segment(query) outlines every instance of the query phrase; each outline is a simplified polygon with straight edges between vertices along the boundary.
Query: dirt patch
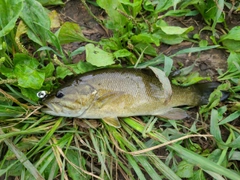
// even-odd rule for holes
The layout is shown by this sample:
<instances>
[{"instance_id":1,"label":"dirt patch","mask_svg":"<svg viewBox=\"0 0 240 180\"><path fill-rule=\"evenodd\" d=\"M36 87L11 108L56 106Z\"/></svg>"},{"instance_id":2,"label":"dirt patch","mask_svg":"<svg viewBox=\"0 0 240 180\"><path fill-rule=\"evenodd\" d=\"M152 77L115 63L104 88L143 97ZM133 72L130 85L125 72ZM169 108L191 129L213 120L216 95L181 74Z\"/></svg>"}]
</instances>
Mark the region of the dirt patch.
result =
<instances>
[{"instance_id":1,"label":"dirt patch","mask_svg":"<svg viewBox=\"0 0 240 180\"><path fill-rule=\"evenodd\" d=\"M94 41L98 41L102 38L107 36L107 34L104 28L96 22L92 16L89 13L82 3L78 0L70 0L72 1L67 1L63 7L59 7L56 9L60 15L63 22L69 21L72 22L79 24L85 37ZM75 43L70 43L63 46L64 51L67 52L67 51L71 52L82 46L86 44L87 43L73 42ZM89 4L88 4L91 11L95 16L100 17L103 12L101 9L93 5ZM85 60L85 53L75 56L74 55L73 62L76 63L81 60Z\"/></svg>"},{"instance_id":2,"label":"dirt patch","mask_svg":"<svg viewBox=\"0 0 240 180\"><path fill-rule=\"evenodd\" d=\"M227 59L228 53L223 49L213 49L208 51L202 51L201 53L185 54L174 57L174 65L176 68L180 64L187 66L191 65L195 63L194 71L199 72L203 76L210 76L213 80L217 80L218 73L217 70L220 69L224 71L227 69ZM85 36L91 40L98 41L102 38L107 36L105 29L94 20L82 3L77 0L73 0L66 2L65 6L57 9L61 16L64 21L71 21L79 24L81 27ZM205 31L200 30L206 25L200 15L195 17L185 17L175 18L169 17L165 19L169 25L185 27L193 26L194 30L188 35L193 37L194 34L198 34L200 31L201 33L200 37L211 42L210 39L211 32ZM184 41L177 45L170 46L163 44L158 48L158 52L169 56L173 54L182 49L199 46L196 44L188 41ZM102 19L103 10L93 5L89 4L88 5L91 11L96 17ZM72 51L84 45L84 43L71 43L64 46L65 51ZM227 24L231 27L240 24L236 14L231 14L231 15ZM74 57L73 62L77 62L85 59L85 54ZM217 32L220 37L223 34L222 27L217 27L220 29Z\"/></svg>"}]
</instances>

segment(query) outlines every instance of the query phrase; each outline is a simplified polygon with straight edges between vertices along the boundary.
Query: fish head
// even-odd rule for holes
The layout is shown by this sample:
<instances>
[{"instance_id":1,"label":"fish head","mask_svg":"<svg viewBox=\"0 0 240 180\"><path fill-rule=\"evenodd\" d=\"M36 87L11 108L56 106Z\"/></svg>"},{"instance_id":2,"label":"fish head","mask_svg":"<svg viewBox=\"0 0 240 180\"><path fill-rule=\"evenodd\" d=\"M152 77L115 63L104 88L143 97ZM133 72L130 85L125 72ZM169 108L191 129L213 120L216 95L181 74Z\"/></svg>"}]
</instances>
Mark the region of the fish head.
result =
<instances>
[{"instance_id":1,"label":"fish head","mask_svg":"<svg viewBox=\"0 0 240 180\"><path fill-rule=\"evenodd\" d=\"M56 92L51 94L45 98L44 97L43 103L45 106L42 110L44 113L56 116L75 117L81 117L84 113L93 103L96 98L97 91L91 85L87 84L74 84L62 88L60 89Z\"/></svg>"}]
</instances>

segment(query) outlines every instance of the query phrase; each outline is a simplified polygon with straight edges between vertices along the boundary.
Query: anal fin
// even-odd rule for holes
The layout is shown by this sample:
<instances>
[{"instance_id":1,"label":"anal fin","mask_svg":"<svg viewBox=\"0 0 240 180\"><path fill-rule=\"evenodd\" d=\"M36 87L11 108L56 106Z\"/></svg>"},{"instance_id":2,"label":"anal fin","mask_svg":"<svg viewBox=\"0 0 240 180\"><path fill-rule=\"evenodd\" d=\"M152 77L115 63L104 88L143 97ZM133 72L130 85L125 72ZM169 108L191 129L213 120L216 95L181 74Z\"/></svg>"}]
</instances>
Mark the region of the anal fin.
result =
<instances>
[{"instance_id":1,"label":"anal fin","mask_svg":"<svg viewBox=\"0 0 240 180\"><path fill-rule=\"evenodd\" d=\"M185 110L178 108L171 108L171 109L163 114L161 114L157 115L159 114L155 115L158 116L169 119L173 119L178 120L183 119L187 117L188 117L188 115Z\"/></svg>"}]
</instances>

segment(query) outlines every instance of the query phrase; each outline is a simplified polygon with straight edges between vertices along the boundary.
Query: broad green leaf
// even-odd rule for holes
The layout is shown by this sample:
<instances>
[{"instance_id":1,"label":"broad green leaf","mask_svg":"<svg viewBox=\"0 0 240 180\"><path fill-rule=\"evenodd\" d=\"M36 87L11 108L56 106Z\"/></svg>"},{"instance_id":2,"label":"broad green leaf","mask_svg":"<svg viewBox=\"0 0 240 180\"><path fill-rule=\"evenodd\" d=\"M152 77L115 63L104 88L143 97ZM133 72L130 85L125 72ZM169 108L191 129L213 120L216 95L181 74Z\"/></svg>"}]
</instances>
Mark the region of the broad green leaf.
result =
<instances>
[{"instance_id":1,"label":"broad green leaf","mask_svg":"<svg viewBox=\"0 0 240 180\"><path fill-rule=\"evenodd\" d=\"M240 111L237 111L231 114L227 117L219 122L219 125L224 125L222 124L228 123L236 119L240 116Z\"/></svg>"},{"instance_id":2,"label":"broad green leaf","mask_svg":"<svg viewBox=\"0 0 240 180\"><path fill-rule=\"evenodd\" d=\"M80 61L80 62L77 63L77 66L80 73L83 73L94 70L95 68L96 70L96 67L89 63Z\"/></svg>"},{"instance_id":3,"label":"broad green leaf","mask_svg":"<svg viewBox=\"0 0 240 180\"><path fill-rule=\"evenodd\" d=\"M45 73L38 70L39 62L35 59L31 57L24 54L16 54L13 60L15 66L14 68L14 72L18 80L18 85L24 88L28 88L37 89L41 88L45 78Z\"/></svg>"},{"instance_id":4,"label":"broad green leaf","mask_svg":"<svg viewBox=\"0 0 240 180\"><path fill-rule=\"evenodd\" d=\"M180 17L185 16L192 11L189 9L185 9L183 10L170 10L165 13L164 16L165 17L169 16L174 17Z\"/></svg>"},{"instance_id":5,"label":"broad green leaf","mask_svg":"<svg viewBox=\"0 0 240 180\"><path fill-rule=\"evenodd\" d=\"M163 26L161 27L160 27L163 32L168 35L180 35L185 34L193 30L194 29L193 26L191 26L187 28L183 28L176 26Z\"/></svg>"},{"instance_id":6,"label":"broad green leaf","mask_svg":"<svg viewBox=\"0 0 240 180\"><path fill-rule=\"evenodd\" d=\"M56 74L57 78L61 78L62 79L69 75L73 75L73 73L70 69L65 66L58 66L56 69ZM66 65L68 66L73 70L74 70L75 73L77 73L76 71L78 70L77 65L78 64L72 64L70 65Z\"/></svg>"},{"instance_id":7,"label":"broad green leaf","mask_svg":"<svg viewBox=\"0 0 240 180\"><path fill-rule=\"evenodd\" d=\"M46 43L49 38L47 30L50 30L50 24L51 26L50 20L46 11L43 7L38 1L34 0L25 0L24 7L22 11L20 16L24 22L27 28L27 33L30 39L42 46L46 45Z\"/></svg>"},{"instance_id":8,"label":"broad green leaf","mask_svg":"<svg viewBox=\"0 0 240 180\"><path fill-rule=\"evenodd\" d=\"M35 68L30 66L27 66L23 64L17 64L14 69L14 73L15 73L18 79L18 85L25 88L39 89L41 88L45 78L45 73L41 72Z\"/></svg>"},{"instance_id":9,"label":"broad green leaf","mask_svg":"<svg viewBox=\"0 0 240 180\"><path fill-rule=\"evenodd\" d=\"M229 144L228 145L229 147L236 148L240 148L240 136L239 136ZM240 156L239 157L240 159Z\"/></svg>"},{"instance_id":10,"label":"broad green leaf","mask_svg":"<svg viewBox=\"0 0 240 180\"><path fill-rule=\"evenodd\" d=\"M130 56L133 54L126 49L121 49L119 50L114 52L113 54L115 58L126 57Z\"/></svg>"},{"instance_id":11,"label":"broad green leaf","mask_svg":"<svg viewBox=\"0 0 240 180\"><path fill-rule=\"evenodd\" d=\"M102 8L105 10L108 15L109 18L108 19L106 22L106 27L113 30L113 31L118 32L125 32L124 27L128 22L128 18L121 14L123 13L127 14L122 5L118 0L97 0L97 4ZM122 13L118 12L121 11Z\"/></svg>"},{"instance_id":12,"label":"broad green leaf","mask_svg":"<svg viewBox=\"0 0 240 180\"><path fill-rule=\"evenodd\" d=\"M12 68L4 67L6 66L2 65L0 67L0 73L5 76L9 78L16 78L16 77Z\"/></svg>"},{"instance_id":13,"label":"broad green leaf","mask_svg":"<svg viewBox=\"0 0 240 180\"><path fill-rule=\"evenodd\" d=\"M52 76L55 69L53 63L51 62L47 64L47 66L42 68L41 71L45 73L45 77L47 78Z\"/></svg>"},{"instance_id":14,"label":"broad green leaf","mask_svg":"<svg viewBox=\"0 0 240 180\"><path fill-rule=\"evenodd\" d=\"M179 70L180 72L180 76L185 76L189 74L190 74L190 73L193 69L195 65L195 63L192 64L192 65L185 67Z\"/></svg>"},{"instance_id":15,"label":"broad green leaf","mask_svg":"<svg viewBox=\"0 0 240 180\"><path fill-rule=\"evenodd\" d=\"M227 40L222 41L223 46L225 47L230 51L240 52L240 41L233 40L229 39L225 39Z\"/></svg>"},{"instance_id":16,"label":"broad green leaf","mask_svg":"<svg viewBox=\"0 0 240 180\"><path fill-rule=\"evenodd\" d=\"M75 56L79 54L81 54L85 51L85 47L80 47L78 48L72 52L71 52L69 56L71 57Z\"/></svg>"},{"instance_id":17,"label":"broad green leaf","mask_svg":"<svg viewBox=\"0 0 240 180\"><path fill-rule=\"evenodd\" d=\"M111 65L115 63L114 61L113 54L107 52L97 47L96 47L92 44L88 44L85 46L86 50L86 61L90 63L95 66L99 67Z\"/></svg>"},{"instance_id":18,"label":"broad green leaf","mask_svg":"<svg viewBox=\"0 0 240 180\"><path fill-rule=\"evenodd\" d=\"M240 161L240 152L236 150L235 150L232 155L229 159L230 160L235 160ZM239 146L240 141L238 144Z\"/></svg>"},{"instance_id":19,"label":"broad green leaf","mask_svg":"<svg viewBox=\"0 0 240 180\"><path fill-rule=\"evenodd\" d=\"M192 151L200 154L202 151L202 149L200 145L196 143L195 143L191 142L193 143L188 143L187 148Z\"/></svg>"},{"instance_id":20,"label":"broad green leaf","mask_svg":"<svg viewBox=\"0 0 240 180\"><path fill-rule=\"evenodd\" d=\"M208 157L209 160L213 160L212 161L217 163L221 155L222 151L221 149L216 148L215 150L211 152L211 153Z\"/></svg>"},{"instance_id":21,"label":"broad green leaf","mask_svg":"<svg viewBox=\"0 0 240 180\"><path fill-rule=\"evenodd\" d=\"M187 37L187 33L188 33L194 29L192 26L191 26L187 28L183 28L176 26L169 26L163 21L157 21L155 25L156 25L156 32L153 34L158 34L158 36L160 36L161 43L162 42L166 44L170 44L171 45L181 43L183 40L189 38Z\"/></svg>"},{"instance_id":22,"label":"broad green leaf","mask_svg":"<svg viewBox=\"0 0 240 180\"><path fill-rule=\"evenodd\" d=\"M179 177L184 178L191 178L193 175L193 171L194 173L193 169L194 165L189 163L185 161L181 161L178 166L178 169L176 173Z\"/></svg>"},{"instance_id":23,"label":"broad green leaf","mask_svg":"<svg viewBox=\"0 0 240 180\"><path fill-rule=\"evenodd\" d=\"M239 71L240 59L240 53L236 53L232 52L232 54L231 52L227 60L228 66L228 71L231 72Z\"/></svg>"},{"instance_id":24,"label":"broad green leaf","mask_svg":"<svg viewBox=\"0 0 240 180\"><path fill-rule=\"evenodd\" d=\"M51 29L55 28L59 28L61 25L60 13L59 15L56 10L52 10L54 11L49 12L49 15L48 13L51 23Z\"/></svg>"},{"instance_id":25,"label":"broad green leaf","mask_svg":"<svg viewBox=\"0 0 240 180\"><path fill-rule=\"evenodd\" d=\"M131 39L133 42L134 43L146 43L148 44L153 43L157 46L161 45L160 44L160 36L156 34L140 33L142 34L134 35L132 36Z\"/></svg>"},{"instance_id":26,"label":"broad green leaf","mask_svg":"<svg viewBox=\"0 0 240 180\"><path fill-rule=\"evenodd\" d=\"M211 113L210 128L210 132L219 143L222 142L220 143L224 142L222 140L220 128L218 122L219 120L218 111L214 109L212 109Z\"/></svg>"},{"instance_id":27,"label":"broad green leaf","mask_svg":"<svg viewBox=\"0 0 240 180\"><path fill-rule=\"evenodd\" d=\"M0 20L0 37L2 37L8 34L15 26L15 24L17 20L18 19L23 7L23 0L0 0L0 13L1 11Z\"/></svg>"},{"instance_id":28,"label":"broad green leaf","mask_svg":"<svg viewBox=\"0 0 240 180\"><path fill-rule=\"evenodd\" d=\"M228 39L233 40L240 41L240 26L235 26L237 27L233 27L228 33L228 34L223 35L220 39L220 42L225 40Z\"/></svg>"},{"instance_id":29,"label":"broad green leaf","mask_svg":"<svg viewBox=\"0 0 240 180\"><path fill-rule=\"evenodd\" d=\"M145 68L150 66L154 66L164 63L165 57L163 54L161 54L156 57L152 59L145 62L141 63L137 65L137 68Z\"/></svg>"},{"instance_id":30,"label":"broad green leaf","mask_svg":"<svg viewBox=\"0 0 240 180\"><path fill-rule=\"evenodd\" d=\"M51 51L56 55L62 58L65 57L61 55L63 54L59 54L62 52L58 53L57 51L50 47L46 46L43 46L40 48L35 52L44 51ZM56 44L52 43L54 44L53 45L58 45ZM53 41L52 40L52 42L53 42ZM55 46L55 47L56 47L57 46Z\"/></svg>"},{"instance_id":31,"label":"broad green leaf","mask_svg":"<svg viewBox=\"0 0 240 180\"><path fill-rule=\"evenodd\" d=\"M202 47L207 47L208 43L208 41L206 40L202 40L199 42L199 46Z\"/></svg>"},{"instance_id":32,"label":"broad green leaf","mask_svg":"<svg viewBox=\"0 0 240 180\"><path fill-rule=\"evenodd\" d=\"M191 73L186 76L179 76L173 79L172 82L174 84L184 86L188 86L196 83L203 80L210 80L210 77L201 77L198 72L193 72Z\"/></svg>"},{"instance_id":33,"label":"broad green leaf","mask_svg":"<svg viewBox=\"0 0 240 180\"><path fill-rule=\"evenodd\" d=\"M210 25L214 20L214 24L218 22L222 22L224 21L224 17L222 13L222 5L219 4L219 1L209 0L207 1L199 1L199 3L195 4L194 5L201 14L207 24ZM214 27L216 25L213 25L213 29Z\"/></svg>"},{"instance_id":34,"label":"broad green leaf","mask_svg":"<svg viewBox=\"0 0 240 180\"><path fill-rule=\"evenodd\" d=\"M171 45L179 44L185 39L187 38L184 38L178 35L168 35L164 33L165 34L161 34L161 42L166 44Z\"/></svg>"},{"instance_id":35,"label":"broad green leaf","mask_svg":"<svg viewBox=\"0 0 240 180\"><path fill-rule=\"evenodd\" d=\"M160 0L162 1L157 1L157 5L155 9L154 13L157 13L162 12L168 9L172 6L173 6L173 0Z\"/></svg>"},{"instance_id":36,"label":"broad green leaf","mask_svg":"<svg viewBox=\"0 0 240 180\"><path fill-rule=\"evenodd\" d=\"M228 66L228 67L227 71L219 76L220 81L221 80L223 80L232 79L230 80L234 81L234 78L239 79L240 71L240 53L232 52L231 52L227 60Z\"/></svg>"},{"instance_id":37,"label":"broad green leaf","mask_svg":"<svg viewBox=\"0 0 240 180\"><path fill-rule=\"evenodd\" d=\"M131 11L129 12L132 12L132 16L135 18L140 11L141 9L142 1L144 0L136 0L132 2L129 1L131 0L120 0L118 1L125 5L132 7Z\"/></svg>"},{"instance_id":38,"label":"broad green leaf","mask_svg":"<svg viewBox=\"0 0 240 180\"><path fill-rule=\"evenodd\" d=\"M66 66L69 66L72 70L73 69L75 73L80 74L87 72L94 69L94 68L91 64L84 62L81 61L76 64L72 64ZM65 67L58 66L56 69L56 73L58 78L62 78L62 79L69 75L73 75L73 74L65 65Z\"/></svg>"},{"instance_id":39,"label":"broad green leaf","mask_svg":"<svg viewBox=\"0 0 240 180\"><path fill-rule=\"evenodd\" d=\"M39 66L39 62L34 58L32 58L32 57L22 53L18 53L16 54L15 55L13 60L14 64L15 65L20 64L32 67L33 68L37 68Z\"/></svg>"},{"instance_id":40,"label":"broad green leaf","mask_svg":"<svg viewBox=\"0 0 240 180\"><path fill-rule=\"evenodd\" d=\"M177 4L182 0L173 0L173 7L175 11L176 9Z\"/></svg>"},{"instance_id":41,"label":"broad green leaf","mask_svg":"<svg viewBox=\"0 0 240 180\"><path fill-rule=\"evenodd\" d=\"M188 6L193 5L199 3L199 0L186 0L182 2L180 6L180 9L183 9L187 7Z\"/></svg>"},{"instance_id":42,"label":"broad green leaf","mask_svg":"<svg viewBox=\"0 0 240 180\"><path fill-rule=\"evenodd\" d=\"M75 23L69 22L65 22L61 27L58 33L58 37L61 44L65 44L73 42L92 42L92 41L87 39L83 34L81 29L79 25Z\"/></svg>"},{"instance_id":43,"label":"broad green leaf","mask_svg":"<svg viewBox=\"0 0 240 180\"><path fill-rule=\"evenodd\" d=\"M143 8L148 11L153 12L154 10L154 6L152 1L148 0L147 0L143 2Z\"/></svg>"},{"instance_id":44,"label":"broad green leaf","mask_svg":"<svg viewBox=\"0 0 240 180\"><path fill-rule=\"evenodd\" d=\"M224 22L225 20L223 12L224 5L225 1L223 0L217 0L219 1L215 1L217 7L216 9L216 13L213 19L214 21L212 27L213 28L215 29L217 23L220 22Z\"/></svg>"},{"instance_id":45,"label":"broad green leaf","mask_svg":"<svg viewBox=\"0 0 240 180\"><path fill-rule=\"evenodd\" d=\"M47 0L36 0L39 2L44 6L57 5L63 5L65 4L61 1L63 0L49 0L51 1Z\"/></svg>"},{"instance_id":46,"label":"broad green leaf","mask_svg":"<svg viewBox=\"0 0 240 180\"><path fill-rule=\"evenodd\" d=\"M68 159L70 162L78 167L82 167L80 168L86 170L85 164L85 160L82 156L81 158L80 155L78 151L70 150L68 150L66 155ZM67 167L69 175L73 180L77 180L84 179L82 180L86 179L86 180L90 178L85 174L81 173L80 172L76 167L74 167L69 163L67 163Z\"/></svg>"},{"instance_id":47,"label":"broad green leaf","mask_svg":"<svg viewBox=\"0 0 240 180\"><path fill-rule=\"evenodd\" d=\"M21 90L22 95L23 95L31 100L35 102L36 102L40 99L37 97L37 92L39 92L39 89L25 88L20 88Z\"/></svg>"},{"instance_id":48,"label":"broad green leaf","mask_svg":"<svg viewBox=\"0 0 240 180\"><path fill-rule=\"evenodd\" d=\"M135 45L135 47L138 51L142 52L143 50L145 55L146 54L152 56L157 56L157 54L156 50L151 44L143 43L139 43Z\"/></svg>"},{"instance_id":49,"label":"broad green leaf","mask_svg":"<svg viewBox=\"0 0 240 180\"><path fill-rule=\"evenodd\" d=\"M116 51L123 48L122 47L122 46L119 40L119 38L117 38L111 37L113 38L105 39L101 39L99 43L99 45L100 45L102 46L104 50L110 51L111 50Z\"/></svg>"},{"instance_id":50,"label":"broad green leaf","mask_svg":"<svg viewBox=\"0 0 240 180\"><path fill-rule=\"evenodd\" d=\"M221 37L219 42L222 42L224 46L228 49L232 51L236 51L239 52L240 50L240 26L237 26L233 28L229 31L229 33L224 35Z\"/></svg>"},{"instance_id":51,"label":"broad green leaf","mask_svg":"<svg viewBox=\"0 0 240 180\"><path fill-rule=\"evenodd\" d=\"M193 176L188 179L190 180L206 180L205 175L204 177L204 173L202 169L200 169L198 170L193 172Z\"/></svg>"},{"instance_id":52,"label":"broad green leaf","mask_svg":"<svg viewBox=\"0 0 240 180\"><path fill-rule=\"evenodd\" d=\"M218 105L219 105L219 103L223 95L222 91L225 92L223 91L228 91L230 87L229 86L228 84L222 84L218 86L217 89L214 90L211 94L209 98L209 101L207 105L203 105L200 110L200 113L208 112L212 109ZM218 114L219 117L220 115L220 110L225 111L225 106L223 106L217 110L219 111ZM221 114L223 114L222 112Z\"/></svg>"},{"instance_id":53,"label":"broad green leaf","mask_svg":"<svg viewBox=\"0 0 240 180\"><path fill-rule=\"evenodd\" d=\"M170 76L168 75L172 72L171 71L173 64L173 60L169 57L165 56L164 63L164 71L166 75L166 76Z\"/></svg>"}]
</instances>

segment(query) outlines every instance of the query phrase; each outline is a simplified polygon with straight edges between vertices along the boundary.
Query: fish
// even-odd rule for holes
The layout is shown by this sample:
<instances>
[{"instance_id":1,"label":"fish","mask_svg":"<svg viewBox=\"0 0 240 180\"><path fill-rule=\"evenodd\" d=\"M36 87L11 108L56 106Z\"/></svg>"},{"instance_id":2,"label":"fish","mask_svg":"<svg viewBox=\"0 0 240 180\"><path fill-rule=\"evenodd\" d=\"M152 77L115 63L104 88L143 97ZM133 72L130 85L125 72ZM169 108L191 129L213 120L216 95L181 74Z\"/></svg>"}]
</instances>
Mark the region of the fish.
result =
<instances>
[{"instance_id":1,"label":"fish","mask_svg":"<svg viewBox=\"0 0 240 180\"><path fill-rule=\"evenodd\" d=\"M182 106L188 106L192 107L207 104L209 96L214 89L219 85L214 82L202 83L192 85L187 87L183 87L171 84L172 92L169 99L166 102L165 85L152 69L120 68L106 68L91 71L77 76L68 82L62 87L53 93L44 98L42 102L44 106L42 112L55 116L74 117L85 119L101 119L108 124L117 128L121 127L118 117L143 116L150 115L163 117L169 119L183 119L188 116L185 110L178 108Z\"/></svg>"}]
</instances>

